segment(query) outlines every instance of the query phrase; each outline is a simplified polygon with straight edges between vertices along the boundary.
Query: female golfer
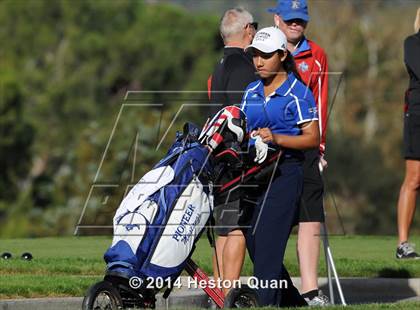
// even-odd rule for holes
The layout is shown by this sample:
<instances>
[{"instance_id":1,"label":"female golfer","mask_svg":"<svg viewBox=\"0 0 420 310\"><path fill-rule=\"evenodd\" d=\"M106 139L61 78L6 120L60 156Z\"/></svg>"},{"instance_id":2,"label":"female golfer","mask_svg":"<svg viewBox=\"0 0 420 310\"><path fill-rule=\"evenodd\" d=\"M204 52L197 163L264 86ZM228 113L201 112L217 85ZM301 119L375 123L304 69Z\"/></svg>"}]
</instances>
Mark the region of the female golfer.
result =
<instances>
[{"instance_id":1,"label":"female golfer","mask_svg":"<svg viewBox=\"0 0 420 310\"><path fill-rule=\"evenodd\" d=\"M409 87L406 96L406 110L404 120L404 135L405 163L406 169L405 178L401 188L398 204L398 227L399 241L396 253L396 258L401 259L420 259L420 255L415 252L412 244L408 243L408 238L409 230L415 211L417 195L420 187L420 56L420 8L418 8L414 27L416 33L406 38L404 45L404 59L409 76Z\"/></svg>"},{"instance_id":2,"label":"female golfer","mask_svg":"<svg viewBox=\"0 0 420 310\"><path fill-rule=\"evenodd\" d=\"M282 264L287 243L292 226L296 219L298 207L302 189L303 177L302 162L304 158L302 150L318 147L320 142L318 122L315 101L311 92L299 79L292 56L287 50L287 40L285 34L277 28L269 27L261 30L256 34L251 45L247 48L253 55L253 61L261 79L250 84L246 89L241 107L246 114L248 122L247 126L253 138L250 147L255 147L256 153L256 161L263 162L267 148L282 149L282 155L269 183L258 191L256 197L257 204L253 210L250 228L245 232L248 251L254 264L254 276L259 280L258 297L261 306L274 305L278 306L298 304L302 301L295 288L293 295L290 290L281 289L268 285L280 279L288 278L287 272Z\"/></svg>"}]
</instances>

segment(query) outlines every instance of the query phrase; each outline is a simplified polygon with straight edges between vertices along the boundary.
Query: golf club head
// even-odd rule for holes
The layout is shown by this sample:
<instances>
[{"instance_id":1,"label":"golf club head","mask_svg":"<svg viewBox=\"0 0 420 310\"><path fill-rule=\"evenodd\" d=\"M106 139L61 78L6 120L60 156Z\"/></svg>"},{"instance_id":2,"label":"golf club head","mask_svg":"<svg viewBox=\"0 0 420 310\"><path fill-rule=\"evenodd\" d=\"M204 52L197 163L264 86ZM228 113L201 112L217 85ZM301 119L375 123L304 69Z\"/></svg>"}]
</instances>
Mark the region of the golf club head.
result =
<instances>
[{"instance_id":1,"label":"golf club head","mask_svg":"<svg viewBox=\"0 0 420 310\"><path fill-rule=\"evenodd\" d=\"M23 260L31 261L33 258L32 254L28 252L26 252L22 254L21 257Z\"/></svg>"},{"instance_id":2,"label":"golf club head","mask_svg":"<svg viewBox=\"0 0 420 310\"><path fill-rule=\"evenodd\" d=\"M1 258L4 259L10 259L12 258L12 254L8 252L4 252L3 254L2 252Z\"/></svg>"}]
</instances>

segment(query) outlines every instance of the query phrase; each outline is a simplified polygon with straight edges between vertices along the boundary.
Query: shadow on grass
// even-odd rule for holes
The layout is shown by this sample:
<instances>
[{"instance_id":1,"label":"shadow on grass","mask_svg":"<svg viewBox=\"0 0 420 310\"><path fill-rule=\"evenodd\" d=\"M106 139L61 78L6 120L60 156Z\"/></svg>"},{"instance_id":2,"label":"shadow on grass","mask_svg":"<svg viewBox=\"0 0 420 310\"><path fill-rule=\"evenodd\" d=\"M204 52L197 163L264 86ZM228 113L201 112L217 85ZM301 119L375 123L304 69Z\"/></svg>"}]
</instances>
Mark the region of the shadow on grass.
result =
<instances>
[{"instance_id":1,"label":"shadow on grass","mask_svg":"<svg viewBox=\"0 0 420 310\"><path fill-rule=\"evenodd\" d=\"M400 301L415 297L417 296L417 292L412 288L410 281L412 275L406 268L382 268L378 273L378 277L374 278L342 278L340 281L346 302L351 304L368 303L386 303ZM337 289L335 280L333 280L333 289L336 303L340 301L339 295ZM329 296L329 290L328 283L320 287L327 296Z\"/></svg>"},{"instance_id":2,"label":"shadow on grass","mask_svg":"<svg viewBox=\"0 0 420 310\"><path fill-rule=\"evenodd\" d=\"M403 268L397 268L399 269L391 268L384 268L378 271L378 277L385 278L412 278L413 276L407 269Z\"/></svg>"}]
</instances>

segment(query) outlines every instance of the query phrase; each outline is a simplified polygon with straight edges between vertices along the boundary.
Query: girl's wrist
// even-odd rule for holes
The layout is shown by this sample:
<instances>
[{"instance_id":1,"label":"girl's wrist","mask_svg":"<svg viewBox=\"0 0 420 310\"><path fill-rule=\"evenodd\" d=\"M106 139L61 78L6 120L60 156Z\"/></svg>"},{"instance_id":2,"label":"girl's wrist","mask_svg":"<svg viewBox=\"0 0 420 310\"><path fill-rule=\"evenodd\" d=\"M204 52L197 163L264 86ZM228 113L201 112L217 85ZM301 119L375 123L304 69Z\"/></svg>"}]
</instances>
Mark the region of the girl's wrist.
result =
<instances>
[{"instance_id":1,"label":"girl's wrist","mask_svg":"<svg viewBox=\"0 0 420 310\"><path fill-rule=\"evenodd\" d=\"M273 139L275 144L281 146L282 140L282 138L280 134L273 134Z\"/></svg>"}]
</instances>

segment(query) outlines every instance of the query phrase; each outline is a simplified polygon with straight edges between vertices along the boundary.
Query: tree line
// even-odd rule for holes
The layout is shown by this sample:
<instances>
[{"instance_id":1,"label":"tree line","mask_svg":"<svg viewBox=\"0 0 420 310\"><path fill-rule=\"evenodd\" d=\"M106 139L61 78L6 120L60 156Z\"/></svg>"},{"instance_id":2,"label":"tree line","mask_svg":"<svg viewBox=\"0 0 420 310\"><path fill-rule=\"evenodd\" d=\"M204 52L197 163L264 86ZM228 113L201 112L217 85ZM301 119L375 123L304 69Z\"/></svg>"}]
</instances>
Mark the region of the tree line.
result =
<instances>
[{"instance_id":1,"label":"tree line","mask_svg":"<svg viewBox=\"0 0 420 310\"><path fill-rule=\"evenodd\" d=\"M72 233L84 209L83 224L110 225L115 207L132 184L162 157L177 131L187 119L201 124L205 117L206 82L221 54L222 45L218 32L219 13L199 9L192 14L185 8L173 4L124 0L116 1L54 1L38 0L18 1L0 0L0 69L0 167L0 237L39 236ZM333 232L342 233L341 220L347 233L394 233L396 200L403 171L402 150L402 100L407 78L402 61L402 40L410 33L412 6L404 4L392 7L388 1L347 2L311 1L311 22L307 35L326 49L330 62L330 118L327 141L327 157L330 167L326 173L327 189L326 201L328 224ZM159 92L163 90L186 91L175 94ZM267 14L262 21L269 25L271 16ZM338 216L333 201L338 205Z\"/></svg>"}]
</instances>

